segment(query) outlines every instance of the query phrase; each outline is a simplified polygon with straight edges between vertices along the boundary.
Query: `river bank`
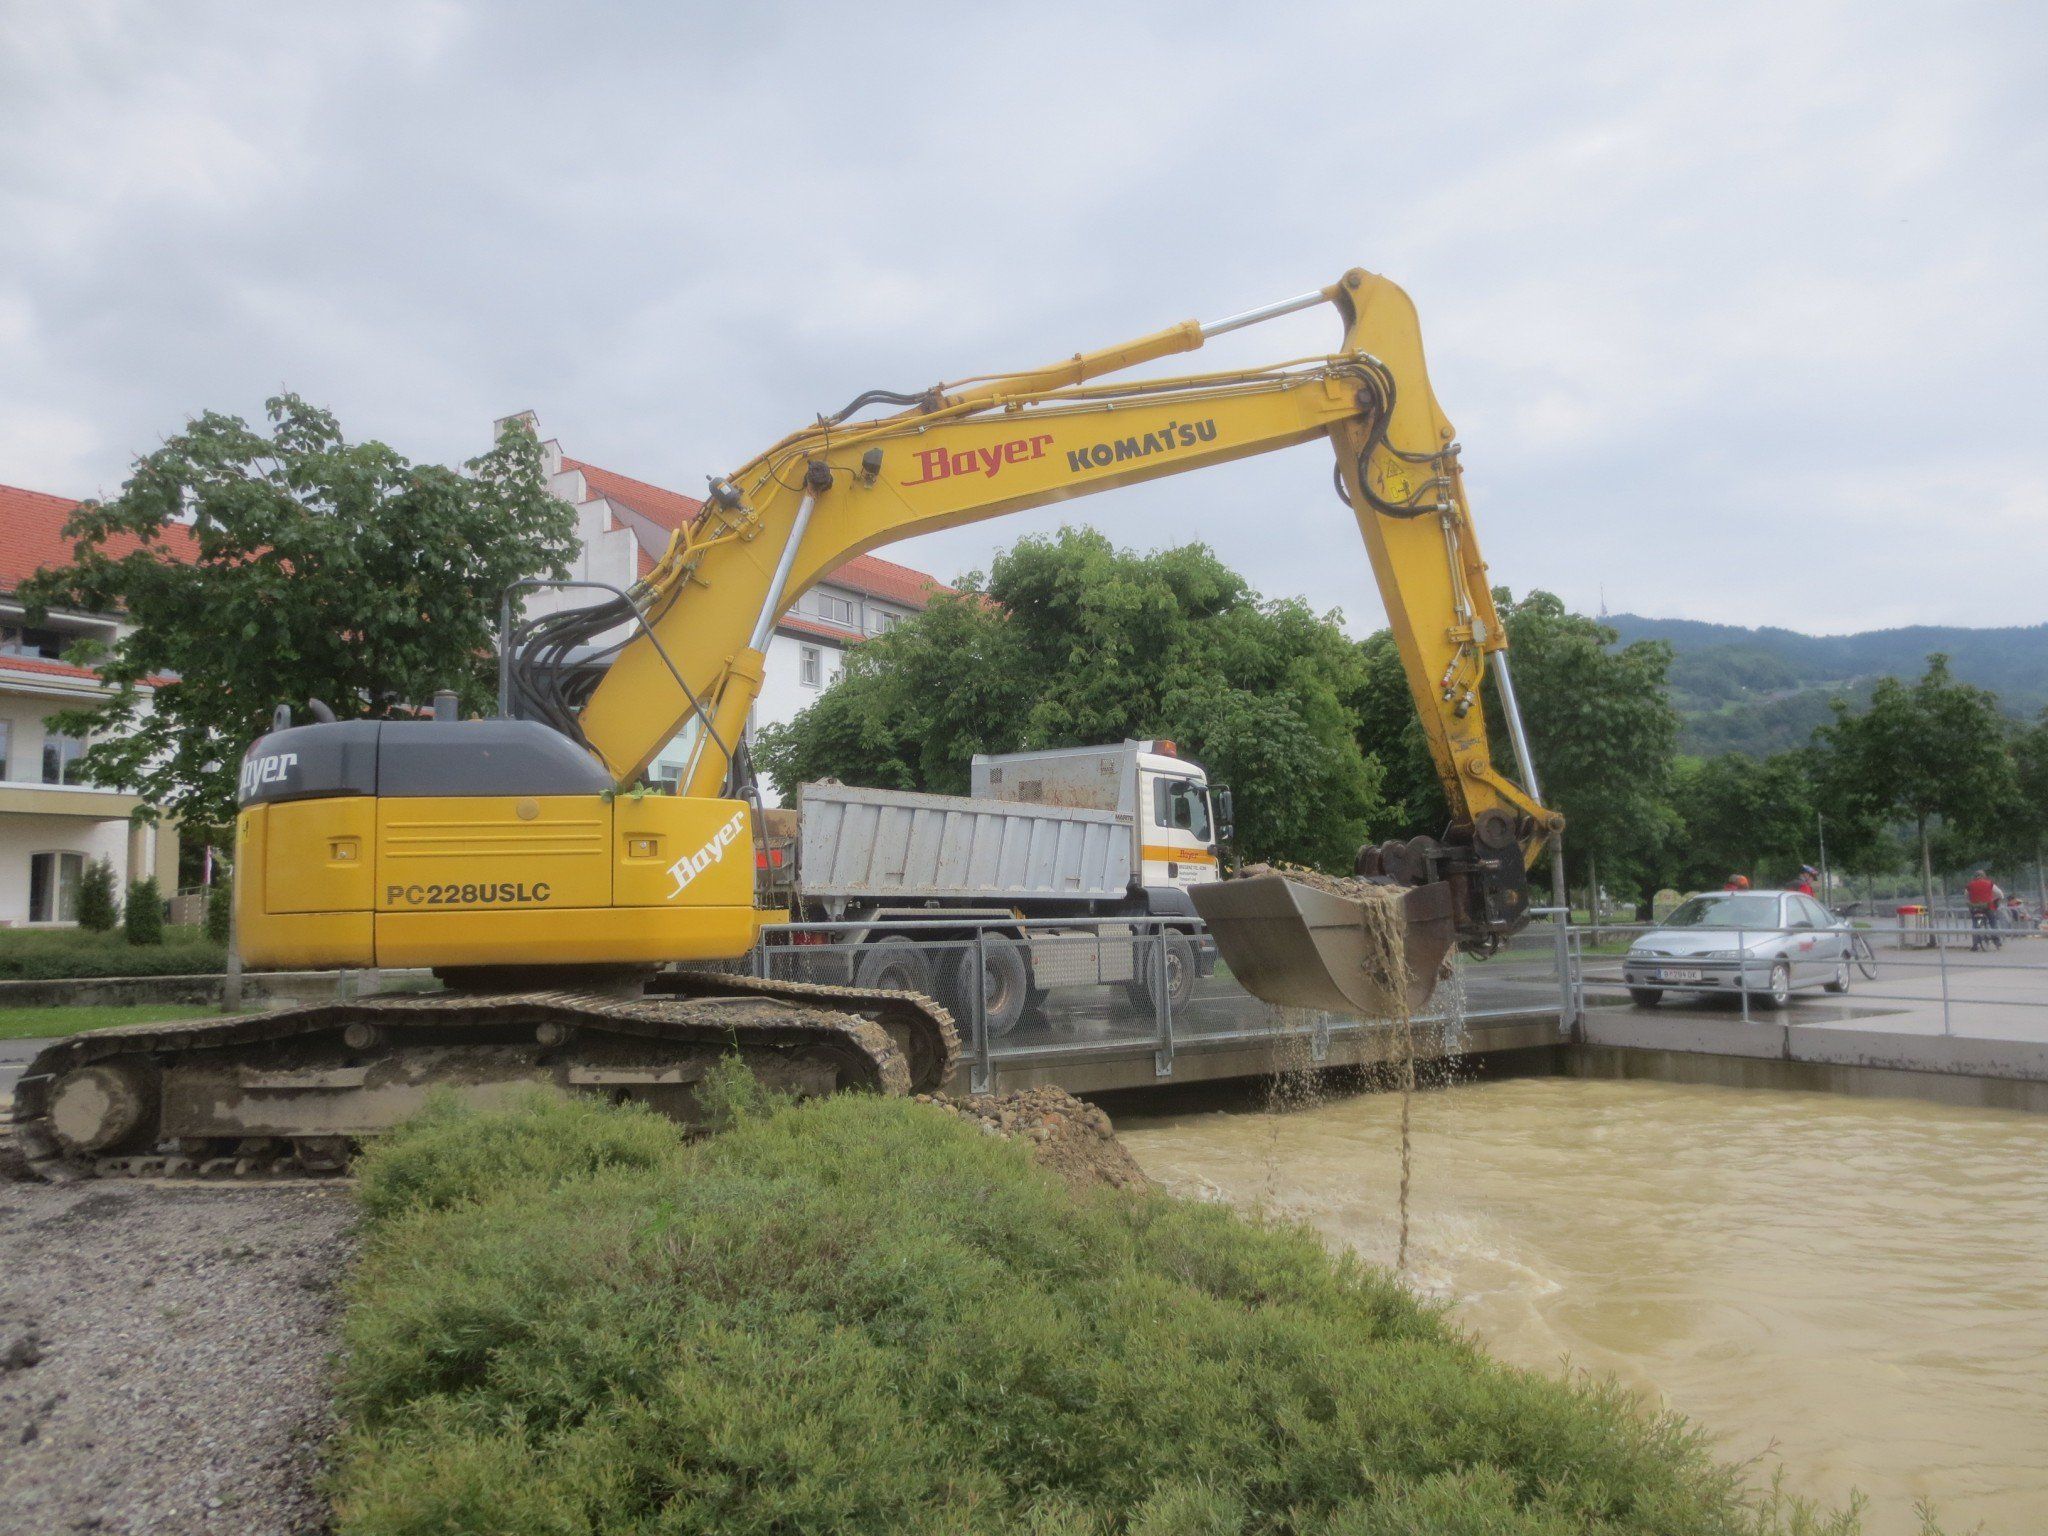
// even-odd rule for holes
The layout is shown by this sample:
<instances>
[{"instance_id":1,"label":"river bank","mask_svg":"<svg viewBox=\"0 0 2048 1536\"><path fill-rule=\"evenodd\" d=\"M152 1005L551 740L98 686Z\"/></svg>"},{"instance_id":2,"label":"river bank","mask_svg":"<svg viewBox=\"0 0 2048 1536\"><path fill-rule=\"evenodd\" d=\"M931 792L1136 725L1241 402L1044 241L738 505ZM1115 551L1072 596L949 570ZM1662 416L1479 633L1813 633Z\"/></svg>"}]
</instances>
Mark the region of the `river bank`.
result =
<instances>
[{"instance_id":1,"label":"river bank","mask_svg":"<svg viewBox=\"0 0 2048 1536\"><path fill-rule=\"evenodd\" d=\"M2030 1530L2048 1491L2048 1119L2018 1112L1770 1089L1531 1078L1457 1084L1415 1100L1412 1283L1504 1358L1538 1370L1607 1373L1712 1430L1719 1454L1782 1467L1791 1488L1834 1505L1859 1488L1874 1500L1864 1523L1877 1536L1916 1533L1915 1502L1928 1498L1947 1529ZM1392 1095L1343 1095L1286 1115L1261 1114L1247 1097L1162 1113L1119 1109L1118 1130L1150 1177L1171 1190L1308 1221L1335 1243L1378 1263L1393 1261L1396 1105Z\"/></svg>"},{"instance_id":2,"label":"river bank","mask_svg":"<svg viewBox=\"0 0 2048 1536\"><path fill-rule=\"evenodd\" d=\"M350 1287L337 1528L350 1536L421 1532L630 1529L1088 1533L1369 1532L1420 1529L1699 1533L1806 1531L1783 1506L1759 1510L1689 1433L1600 1388L1546 1379L1498 1363L1379 1271L1335 1258L1310 1231L1248 1222L1219 1206L1122 1189L1081 1188L1031 1161L1030 1145L929 1105L853 1096L799 1106L737 1106L722 1134L686 1146L663 1121L587 1102L536 1104L516 1114L434 1116L376 1147L363 1164L364 1255Z\"/></svg>"}]
</instances>

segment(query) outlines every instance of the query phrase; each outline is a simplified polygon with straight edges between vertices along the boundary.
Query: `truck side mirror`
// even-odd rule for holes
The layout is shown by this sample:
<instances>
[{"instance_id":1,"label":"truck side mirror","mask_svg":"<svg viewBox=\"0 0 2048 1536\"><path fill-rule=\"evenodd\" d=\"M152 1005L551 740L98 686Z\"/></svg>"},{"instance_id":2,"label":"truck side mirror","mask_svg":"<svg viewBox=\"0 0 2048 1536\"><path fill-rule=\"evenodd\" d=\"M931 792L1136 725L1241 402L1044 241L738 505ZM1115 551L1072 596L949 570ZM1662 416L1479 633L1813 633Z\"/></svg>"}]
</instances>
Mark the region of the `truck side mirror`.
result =
<instances>
[{"instance_id":1,"label":"truck side mirror","mask_svg":"<svg viewBox=\"0 0 2048 1536\"><path fill-rule=\"evenodd\" d=\"M1216 812L1217 836L1219 841L1228 842L1234 838L1234 811L1231 790L1226 786L1218 786L1213 789L1213 798Z\"/></svg>"}]
</instances>

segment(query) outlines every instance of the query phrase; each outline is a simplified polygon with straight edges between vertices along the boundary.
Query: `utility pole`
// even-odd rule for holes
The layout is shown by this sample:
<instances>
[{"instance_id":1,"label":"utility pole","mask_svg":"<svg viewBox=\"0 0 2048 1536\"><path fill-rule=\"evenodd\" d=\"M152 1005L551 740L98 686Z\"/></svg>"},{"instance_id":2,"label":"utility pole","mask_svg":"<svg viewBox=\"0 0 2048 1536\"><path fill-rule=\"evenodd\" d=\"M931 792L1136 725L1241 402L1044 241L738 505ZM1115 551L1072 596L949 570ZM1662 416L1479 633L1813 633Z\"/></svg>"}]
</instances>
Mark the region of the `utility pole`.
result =
<instances>
[{"instance_id":1,"label":"utility pole","mask_svg":"<svg viewBox=\"0 0 2048 1536\"><path fill-rule=\"evenodd\" d=\"M1831 906L1831 882L1825 842L1824 817L1817 809L1816 818L1822 886L1822 904Z\"/></svg>"}]
</instances>

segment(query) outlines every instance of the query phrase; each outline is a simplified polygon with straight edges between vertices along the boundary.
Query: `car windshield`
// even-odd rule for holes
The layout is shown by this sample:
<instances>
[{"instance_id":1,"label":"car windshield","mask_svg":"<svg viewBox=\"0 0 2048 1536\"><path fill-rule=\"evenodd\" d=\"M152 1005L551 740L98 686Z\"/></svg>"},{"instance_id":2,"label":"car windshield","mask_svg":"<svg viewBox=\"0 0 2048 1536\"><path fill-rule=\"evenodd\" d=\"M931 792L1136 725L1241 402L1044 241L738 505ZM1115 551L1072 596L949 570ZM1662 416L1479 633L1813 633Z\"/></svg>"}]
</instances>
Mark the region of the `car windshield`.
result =
<instances>
[{"instance_id":1,"label":"car windshield","mask_svg":"<svg viewBox=\"0 0 2048 1536\"><path fill-rule=\"evenodd\" d=\"M1704 927L1773 929L1780 926L1778 896L1766 893L1729 893L1694 897L1681 904L1659 926L1670 928Z\"/></svg>"}]
</instances>

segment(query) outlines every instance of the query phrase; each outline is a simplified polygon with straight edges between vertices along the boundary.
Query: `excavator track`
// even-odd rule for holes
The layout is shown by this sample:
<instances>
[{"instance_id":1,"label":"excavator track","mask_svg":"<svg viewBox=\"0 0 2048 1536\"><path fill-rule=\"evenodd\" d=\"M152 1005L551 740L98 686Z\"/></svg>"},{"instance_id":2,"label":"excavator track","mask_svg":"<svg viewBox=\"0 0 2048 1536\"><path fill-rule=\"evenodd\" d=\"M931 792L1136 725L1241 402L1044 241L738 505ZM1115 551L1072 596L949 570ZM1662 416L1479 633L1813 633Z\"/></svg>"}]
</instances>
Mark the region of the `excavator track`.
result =
<instances>
[{"instance_id":1,"label":"excavator track","mask_svg":"<svg viewBox=\"0 0 2048 1536\"><path fill-rule=\"evenodd\" d=\"M873 1021L885 1030L909 1063L912 1093L937 1093L946 1091L962 1050L956 1026L948 1010L919 993L731 974L705 969L677 969L661 972L646 982L648 993L696 998L742 994L798 1006L826 1007Z\"/></svg>"},{"instance_id":2,"label":"excavator track","mask_svg":"<svg viewBox=\"0 0 2048 1536\"><path fill-rule=\"evenodd\" d=\"M904 1034L928 1076L949 1077L958 1049L944 1010L907 995L708 976L631 1000L572 989L477 995L449 993L339 1001L230 1018L118 1027L73 1037L39 1052L16 1085L13 1110L16 1145L30 1170L46 1178L141 1176L232 1178L341 1173L360 1139L391 1129L443 1088L483 1102L539 1084L647 1105L684 1123L696 1121L695 1085L716 1062L734 1053L767 1087L806 1096L848 1091L906 1094L918 1079L890 1027ZM887 1023L833 1006L841 1003L880 1015Z\"/></svg>"}]
</instances>

